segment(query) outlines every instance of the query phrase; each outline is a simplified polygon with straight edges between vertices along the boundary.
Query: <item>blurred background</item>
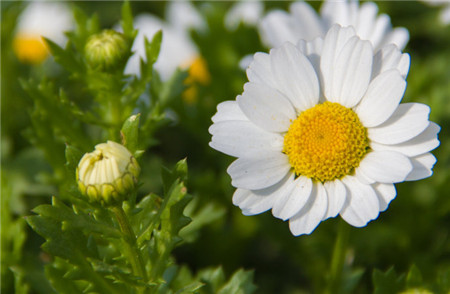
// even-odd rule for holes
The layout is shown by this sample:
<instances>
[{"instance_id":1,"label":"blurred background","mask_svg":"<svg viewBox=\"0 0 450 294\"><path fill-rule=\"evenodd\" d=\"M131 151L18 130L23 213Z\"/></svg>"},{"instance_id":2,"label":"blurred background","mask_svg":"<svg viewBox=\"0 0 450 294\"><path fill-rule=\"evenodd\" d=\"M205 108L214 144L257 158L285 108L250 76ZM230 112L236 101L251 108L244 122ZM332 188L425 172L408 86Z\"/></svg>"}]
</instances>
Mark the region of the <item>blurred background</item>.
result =
<instances>
[{"instance_id":1,"label":"blurred background","mask_svg":"<svg viewBox=\"0 0 450 294\"><path fill-rule=\"evenodd\" d=\"M292 237L287 223L273 217L270 212L255 216L243 216L239 208L232 205L231 199L234 191L225 169L234 159L210 148L208 128L218 103L233 99L242 92L247 78L239 64L244 57L259 51L266 52L254 23L243 21L227 24L227 14L237 2L207 1L194 1L193 6L202 19L203 29L189 28L188 35L203 59L204 78L198 81L194 94L188 98L180 96L172 99L167 107L167 113L170 123L157 131L151 139L155 141L142 158L142 195L150 191L161 194L162 188L160 173L161 166L172 166L181 159L187 158L189 169L188 189L199 206L212 205L211 213L217 215L216 220L204 228L195 236L176 249L175 258L179 264L185 264L194 271L205 267L222 265L227 275L240 268L255 270L256 293L312 293L328 269L337 229L338 219L324 221L310 236ZM443 22L441 14L448 3L429 4L421 1L377 1L380 13L388 14L394 27L402 26L409 30L410 40L404 51L411 55L411 68L407 79L408 85L403 102L419 102L431 105L430 119L441 126L440 138L441 144L433 153L437 158L433 176L422 181L397 184L397 196L386 211L364 228L351 228L349 275L361 278L353 293L373 293L372 273L376 269L384 272L393 267L398 275L406 274L414 264L422 274L423 286L433 292L437 285L450 285L450 143L448 133L450 122L450 24ZM50 202L52 194L57 196L58 176L32 132L34 102L21 86L20 80L34 79L39 81L43 76L64 89L80 104L84 103L85 90L73 84L67 72L45 53L27 59L17 44L24 12L31 2L1 1L1 133L2 293L14 293L15 273L21 273L30 293L48 293L43 278L43 266L50 258L39 248L44 240L27 226L23 219L37 205ZM122 1L63 1L69 9L78 8L89 16L97 14L101 28L114 28L118 26ZM169 1L131 1L131 5L134 17L148 12L168 25L175 26L167 15ZM277 8L287 10L291 2L265 1L260 3L265 11ZM64 154L64 142L57 142L54 152ZM312 5L317 11L322 3L312 1Z\"/></svg>"}]
</instances>

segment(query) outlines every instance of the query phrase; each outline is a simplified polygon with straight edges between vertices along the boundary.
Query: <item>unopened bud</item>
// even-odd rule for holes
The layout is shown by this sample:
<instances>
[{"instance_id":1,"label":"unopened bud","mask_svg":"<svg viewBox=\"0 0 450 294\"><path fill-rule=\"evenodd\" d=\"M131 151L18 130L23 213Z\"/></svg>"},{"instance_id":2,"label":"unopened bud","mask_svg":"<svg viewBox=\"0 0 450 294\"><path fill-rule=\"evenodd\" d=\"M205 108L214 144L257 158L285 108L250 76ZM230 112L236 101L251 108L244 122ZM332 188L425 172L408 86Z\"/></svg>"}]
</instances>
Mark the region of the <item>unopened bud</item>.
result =
<instances>
[{"instance_id":1,"label":"unopened bud","mask_svg":"<svg viewBox=\"0 0 450 294\"><path fill-rule=\"evenodd\" d=\"M83 195L87 196L90 202L98 202L102 204L111 205L116 204L124 200L129 193L133 190L138 180L138 176L140 172L140 168L136 160L127 148L122 145L112 141L107 141L107 143L102 143L95 146L95 150L90 153L86 153L81 159L78 165L76 173L79 188Z\"/></svg>"},{"instance_id":2,"label":"unopened bud","mask_svg":"<svg viewBox=\"0 0 450 294\"><path fill-rule=\"evenodd\" d=\"M88 40L85 46L85 53L87 61L92 68L103 70L108 70L117 66L127 56L128 46L127 42L123 34L120 33L113 30L104 30L103 32L91 36Z\"/></svg>"}]
</instances>

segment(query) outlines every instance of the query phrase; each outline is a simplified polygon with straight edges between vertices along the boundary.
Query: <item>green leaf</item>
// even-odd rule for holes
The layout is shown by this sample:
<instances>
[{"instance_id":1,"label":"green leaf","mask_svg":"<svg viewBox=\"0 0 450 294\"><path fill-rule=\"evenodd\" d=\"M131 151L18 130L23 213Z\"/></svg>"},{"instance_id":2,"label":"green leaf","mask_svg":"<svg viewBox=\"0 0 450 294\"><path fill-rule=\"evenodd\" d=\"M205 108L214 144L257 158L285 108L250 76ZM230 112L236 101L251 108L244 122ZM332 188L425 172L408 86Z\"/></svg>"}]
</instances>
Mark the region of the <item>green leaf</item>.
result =
<instances>
[{"instance_id":1,"label":"green leaf","mask_svg":"<svg viewBox=\"0 0 450 294\"><path fill-rule=\"evenodd\" d=\"M188 76L188 70L183 70L178 68L171 77L168 81L161 84L160 89L158 93L159 101L164 107L170 104L171 101L177 98L179 98L182 93L186 88L186 86L184 82Z\"/></svg>"},{"instance_id":2,"label":"green leaf","mask_svg":"<svg viewBox=\"0 0 450 294\"><path fill-rule=\"evenodd\" d=\"M122 141L123 145L127 147L129 151L133 154L138 150L139 140L138 133L139 135L139 130L140 114L136 114L129 117L125 122L122 127L121 131Z\"/></svg>"},{"instance_id":3,"label":"green leaf","mask_svg":"<svg viewBox=\"0 0 450 294\"><path fill-rule=\"evenodd\" d=\"M51 265L47 265L45 268L45 272L47 277L54 288L60 293L74 294L78 294L80 293L80 289L76 286L75 282L70 279L64 278L67 273L67 272L56 268Z\"/></svg>"},{"instance_id":4,"label":"green leaf","mask_svg":"<svg viewBox=\"0 0 450 294\"><path fill-rule=\"evenodd\" d=\"M164 167L162 169L162 177L165 194L167 194L170 189L171 189L173 184L177 179L181 179L181 181L183 181L187 180L187 174L188 170L187 166L187 162L186 158L184 159L183 159L178 162L173 170L170 170Z\"/></svg>"},{"instance_id":5,"label":"green leaf","mask_svg":"<svg viewBox=\"0 0 450 294\"><path fill-rule=\"evenodd\" d=\"M374 270L372 277L373 282L375 290L373 294L394 294L399 292L404 286L404 275L398 276L395 271L393 267L392 267L384 273L377 269Z\"/></svg>"},{"instance_id":6,"label":"green leaf","mask_svg":"<svg viewBox=\"0 0 450 294\"><path fill-rule=\"evenodd\" d=\"M201 207L198 212L192 212L187 210L191 208L191 204L192 205L197 203L191 202L188 206L185 211L186 215L192 219L191 223L183 228L180 232L181 237L188 242L194 241L199 231L202 227L215 221L221 218L226 213L226 209L214 203L209 203Z\"/></svg>"},{"instance_id":7,"label":"green leaf","mask_svg":"<svg viewBox=\"0 0 450 294\"><path fill-rule=\"evenodd\" d=\"M138 236L142 235L146 230L148 230L150 225L156 221L156 217L160 217L158 211L161 206L161 198L153 194L152 194L145 197L138 203L136 207L139 211L130 215L130 222L134 230Z\"/></svg>"},{"instance_id":8,"label":"green leaf","mask_svg":"<svg viewBox=\"0 0 450 294\"><path fill-rule=\"evenodd\" d=\"M222 266L215 268L204 269L200 270L197 276L198 279L205 284L204 288L203 289L207 293L213 294L217 293L220 288L225 282L225 275Z\"/></svg>"},{"instance_id":9,"label":"green leaf","mask_svg":"<svg viewBox=\"0 0 450 294\"><path fill-rule=\"evenodd\" d=\"M410 288L421 287L423 282L422 275L419 269L414 265L411 266L406 278L406 284L407 288Z\"/></svg>"},{"instance_id":10,"label":"green leaf","mask_svg":"<svg viewBox=\"0 0 450 294\"><path fill-rule=\"evenodd\" d=\"M241 269L236 272L233 275L228 282L228 283L223 286L217 294L248 294L256 292L256 287L253 283L253 279L254 271L245 271Z\"/></svg>"},{"instance_id":11,"label":"green leaf","mask_svg":"<svg viewBox=\"0 0 450 294\"><path fill-rule=\"evenodd\" d=\"M44 37L44 39L48 47L56 62L58 63L70 72L75 73L80 73L84 72L84 68L83 64L76 59L74 54L71 52L65 50L58 45L54 42Z\"/></svg>"},{"instance_id":12,"label":"green leaf","mask_svg":"<svg viewBox=\"0 0 450 294\"><path fill-rule=\"evenodd\" d=\"M96 233L106 237L115 238L121 237L121 233L113 227L100 223L95 219L91 216L78 211L77 215L74 210L66 206L63 202L54 197L52 199L53 205L41 205L33 209L33 213L34 212L44 217L50 218L59 222L63 225L63 228L67 230L72 229L79 229L85 231L89 233Z\"/></svg>"},{"instance_id":13,"label":"green leaf","mask_svg":"<svg viewBox=\"0 0 450 294\"><path fill-rule=\"evenodd\" d=\"M128 286L141 287L141 286L148 287L158 285L153 283L144 283L140 277L137 277L128 272L125 271L120 267L113 265L108 264L100 260L94 259L89 258L88 261L92 264L94 271L114 277L115 283L122 283Z\"/></svg>"},{"instance_id":14,"label":"green leaf","mask_svg":"<svg viewBox=\"0 0 450 294\"><path fill-rule=\"evenodd\" d=\"M343 293L354 293L355 288L358 284L362 277L365 272L365 270L361 268L357 268L344 274L344 279L342 287L343 289Z\"/></svg>"},{"instance_id":15,"label":"green leaf","mask_svg":"<svg viewBox=\"0 0 450 294\"><path fill-rule=\"evenodd\" d=\"M135 29L134 31L133 22L133 17L130 3L128 0L123 3L121 12L122 14L121 24L124 35L129 38L133 40L136 35L137 31Z\"/></svg>"},{"instance_id":16,"label":"green leaf","mask_svg":"<svg viewBox=\"0 0 450 294\"><path fill-rule=\"evenodd\" d=\"M77 148L68 144L66 144L65 154L66 160L66 167L74 177L75 173L77 167L80 160L83 155L83 153Z\"/></svg>"},{"instance_id":17,"label":"green leaf","mask_svg":"<svg viewBox=\"0 0 450 294\"><path fill-rule=\"evenodd\" d=\"M155 33L152 39L151 43L150 44L146 38L145 41L145 49L147 61L148 66L149 65L153 65L156 61L158 57L160 50L162 41L163 33L162 35L162 30L159 30L159 31Z\"/></svg>"}]
</instances>

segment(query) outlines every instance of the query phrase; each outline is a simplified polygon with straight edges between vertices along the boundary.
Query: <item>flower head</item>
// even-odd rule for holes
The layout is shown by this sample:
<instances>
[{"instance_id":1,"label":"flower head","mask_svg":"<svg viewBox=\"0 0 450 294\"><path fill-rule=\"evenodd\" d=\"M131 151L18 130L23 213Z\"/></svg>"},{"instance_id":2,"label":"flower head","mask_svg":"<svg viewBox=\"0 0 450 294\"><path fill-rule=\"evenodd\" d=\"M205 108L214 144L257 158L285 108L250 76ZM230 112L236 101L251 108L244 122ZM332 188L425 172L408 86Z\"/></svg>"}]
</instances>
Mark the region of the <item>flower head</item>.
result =
<instances>
[{"instance_id":1,"label":"flower head","mask_svg":"<svg viewBox=\"0 0 450 294\"><path fill-rule=\"evenodd\" d=\"M230 9L225 16L224 22L225 26L228 30L232 31L236 30L241 23L245 24L248 26L256 26L260 19L263 13L264 8L263 4L259 1L242 0L244 1L237 1Z\"/></svg>"},{"instance_id":2,"label":"flower head","mask_svg":"<svg viewBox=\"0 0 450 294\"><path fill-rule=\"evenodd\" d=\"M124 35L120 33L113 30L105 30L100 33L93 35L89 38L86 44L85 49L86 57L88 62L92 67L97 68L104 70L110 69L115 67L122 61L127 57L128 45Z\"/></svg>"},{"instance_id":3,"label":"flower head","mask_svg":"<svg viewBox=\"0 0 450 294\"><path fill-rule=\"evenodd\" d=\"M48 51L42 37L50 39L62 47L66 41L64 31L70 30L74 25L74 21L70 10L67 5L62 3L42 2L30 2L26 8L21 14L18 21L17 31L14 38L13 45L14 52L19 60L25 63L38 64L44 61L48 55Z\"/></svg>"},{"instance_id":4,"label":"flower head","mask_svg":"<svg viewBox=\"0 0 450 294\"><path fill-rule=\"evenodd\" d=\"M164 21L153 15L149 14L141 14L135 18L134 26L139 31L133 45L132 50L136 52L129 60L125 69L125 73L139 75L140 73L140 58L146 60L144 42L144 38L151 39L156 32L162 29L163 37L159 55L154 67L160 75L163 81L169 80L178 68L188 71L189 76L185 82L188 88L182 95L186 102L194 102L197 98L197 89L196 84L205 85L209 83L210 77L206 62L199 52L198 48L190 37L190 30L195 29L200 31L206 28L204 20L196 10L193 5L188 2L175 2L169 4L167 10L167 17L168 21Z\"/></svg>"},{"instance_id":5,"label":"flower head","mask_svg":"<svg viewBox=\"0 0 450 294\"><path fill-rule=\"evenodd\" d=\"M277 47L286 41L294 43L301 39L310 41L318 37L324 37L326 33L334 24L338 24L342 26L354 26L357 35L362 39L371 41L376 51L388 44L392 43L403 49L407 43L409 38L408 31L404 28L396 28L392 29L389 16L385 14L377 16L378 8L376 4L372 2L366 2L359 6L358 1L350 0L326 0L321 7L320 16L315 12L313 8L306 3L301 1L292 3L290 7L290 13L280 10L274 10L270 12L264 17L260 23L259 29L262 39L270 48Z\"/></svg>"},{"instance_id":6,"label":"flower head","mask_svg":"<svg viewBox=\"0 0 450 294\"><path fill-rule=\"evenodd\" d=\"M289 221L293 235L310 234L322 220L339 215L352 226L361 227L378 217L380 211L387 209L389 202L396 197L395 183L430 177L436 158L429 152L440 144L437 137L440 127L428 119L430 110L427 105L416 103L400 103L406 87L405 77L409 69L409 56L403 53L394 45L385 46L375 54L371 42L360 40L352 26L343 28L335 24L323 39L319 38L311 42L300 41L295 45L288 42L268 53L255 53L253 62L247 70L249 82L244 85L244 92L233 101L227 101L218 105L218 111L209 130L212 135L210 146L224 153L238 158L227 170L232 179L232 183L237 189L233 197L233 203L241 208L245 215L258 214L270 209L275 217Z\"/></svg>"},{"instance_id":7,"label":"flower head","mask_svg":"<svg viewBox=\"0 0 450 294\"><path fill-rule=\"evenodd\" d=\"M97 202L108 205L114 204L124 200L128 193L133 190L137 182L138 176L140 172L140 168L136 160L127 148L122 145L112 141L96 145L94 151L90 153L86 153L79 162L76 174L79 190L92 202Z\"/></svg>"}]
</instances>

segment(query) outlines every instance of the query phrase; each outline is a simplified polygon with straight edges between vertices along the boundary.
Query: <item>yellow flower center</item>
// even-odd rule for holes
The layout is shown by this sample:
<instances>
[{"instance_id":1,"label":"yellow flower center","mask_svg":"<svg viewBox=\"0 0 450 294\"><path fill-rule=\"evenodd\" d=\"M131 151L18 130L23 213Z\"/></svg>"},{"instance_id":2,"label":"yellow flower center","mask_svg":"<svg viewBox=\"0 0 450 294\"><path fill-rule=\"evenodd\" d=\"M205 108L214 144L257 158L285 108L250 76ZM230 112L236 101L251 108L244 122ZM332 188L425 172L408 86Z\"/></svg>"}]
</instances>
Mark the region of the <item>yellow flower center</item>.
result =
<instances>
[{"instance_id":1,"label":"yellow flower center","mask_svg":"<svg viewBox=\"0 0 450 294\"><path fill-rule=\"evenodd\" d=\"M205 59L199 56L192 60L188 64L188 76L184 82L187 87L185 91L183 92L182 97L185 102L189 104L192 104L196 102L198 97L198 84L205 85L209 85L211 78Z\"/></svg>"},{"instance_id":2,"label":"yellow flower center","mask_svg":"<svg viewBox=\"0 0 450 294\"><path fill-rule=\"evenodd\" d=\"M330 181L343 177L353 172L369 149L369 142L366 129L361 123L356 113L351 110L337 103L325 102L307 110L301 113L298 117L291 125L284 138L284 145L283 152L288 155L289 161L297 176L302 175L321 182Z\"/></svg>"},{"instance_id":3,"label":"yellow flower center","mask_svg":"<svg viewBox=\"0 0 450 294\"><path fill-rule=\"evenodd\" d=\"M48 54L48 50L44 42L41 38L41 36L35 36L18 34L14 39L13 44L13 48L16 55L19 60L24 63L36 64L40 64L47 58Z\"/></svg>"}]
</instances>

